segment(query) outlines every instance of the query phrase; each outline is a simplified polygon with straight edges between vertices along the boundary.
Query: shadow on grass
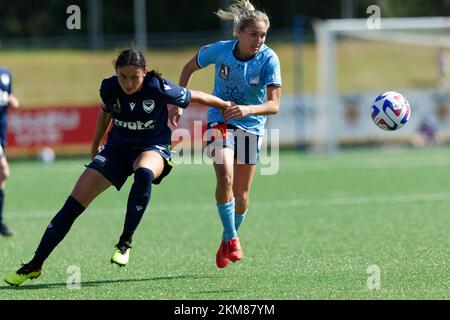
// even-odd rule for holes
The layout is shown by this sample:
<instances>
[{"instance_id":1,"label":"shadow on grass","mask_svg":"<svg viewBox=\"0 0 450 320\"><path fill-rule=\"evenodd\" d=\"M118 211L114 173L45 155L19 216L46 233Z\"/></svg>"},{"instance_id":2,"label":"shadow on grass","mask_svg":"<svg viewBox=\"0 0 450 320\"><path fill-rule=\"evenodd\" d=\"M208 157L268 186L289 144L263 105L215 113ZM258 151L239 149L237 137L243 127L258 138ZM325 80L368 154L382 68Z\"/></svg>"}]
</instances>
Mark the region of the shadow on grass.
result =
<instances>
[{"instance_id":1,"label":"shadow on grass","mask_svg":"<svg viewBox=\"0 0 450 320\"><path fill-rule=\"evenodd\" d=\"M125 283L138 282L145 282L167 280L190 279L213 278L215 277L211 276L186 275L181 275L177 276L155 277L151 278L129 279L117 279L93 281L81 281L80 285L81 288L86 287L93 287L105 284ZM58 283L40 284L35 285L29 282L25 285L17 286L6 286L0 287L0 290L27 290L46 289L50 289L67 287L68 284L65 282Z\"/></svg>"}]
</instances>

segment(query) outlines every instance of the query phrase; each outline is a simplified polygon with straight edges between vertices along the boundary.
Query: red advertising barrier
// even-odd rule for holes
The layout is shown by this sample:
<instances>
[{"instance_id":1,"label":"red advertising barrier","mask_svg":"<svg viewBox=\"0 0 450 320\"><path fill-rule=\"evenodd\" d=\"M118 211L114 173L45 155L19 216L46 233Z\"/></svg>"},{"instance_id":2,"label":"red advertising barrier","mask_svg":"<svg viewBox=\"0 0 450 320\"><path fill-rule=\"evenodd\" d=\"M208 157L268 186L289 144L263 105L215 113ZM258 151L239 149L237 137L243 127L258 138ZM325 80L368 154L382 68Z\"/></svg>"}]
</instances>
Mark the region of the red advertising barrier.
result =
<instances>
[{"instance_id":1,"label":"red advertising barrier","mask_svg":"<svg viewBox=\"0 0 450 320\"><path fill-rule=\"evenodd\" d=\"M55 151L57 155L88 155L90 151L90 145L95 132L97 115L100 109L100 105L88 105L84 106L70 106L35 108L22 108L8 111L7 149L6 149L8 157L36 156L43 147L50 147ZM184 112L179 124L178 128L182 128L187 129L192 140L201 140L205 128L206 112L207 108L202 106L191 104Z\"/></svg>"},{"instance_id":2,"label":"red advertising barrier","mask_svg":"<svg viewBox=\"0 0 450 320\"><path fill-rule=\"evenodd\" d=\"M99 105L90 105L86 106L71 106L57 107L35 108L23 108L8 111L7 150L8 156L32 156L37 154L41 148L47 146L53 148L57 154L88 154L90 143L95 132L96 120L99 109Z\"/></svg>"}]
</instances>

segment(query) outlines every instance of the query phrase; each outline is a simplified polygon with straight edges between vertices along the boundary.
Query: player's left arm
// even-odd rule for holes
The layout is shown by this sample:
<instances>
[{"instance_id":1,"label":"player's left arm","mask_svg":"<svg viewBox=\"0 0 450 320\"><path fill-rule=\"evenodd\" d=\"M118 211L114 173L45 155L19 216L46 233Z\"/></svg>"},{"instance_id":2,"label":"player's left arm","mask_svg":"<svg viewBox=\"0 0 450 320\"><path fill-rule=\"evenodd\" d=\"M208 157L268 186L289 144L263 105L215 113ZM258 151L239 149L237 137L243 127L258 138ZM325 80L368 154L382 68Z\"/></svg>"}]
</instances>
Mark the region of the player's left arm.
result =
<instances>
[{"instance_id":1,"label":"player's left arm","mask_svg":"<svg viewBox=\"0 0 450 320\"><path fill-rule=\"evenodd\" d=\"M280 108L281 94L281 86L267 86L267 100L263 104L257 105L235 105L228 109L224 112L224 116L226 120L233 119L237 119L253 115L272 115L277 114Z\"/></svg>"},{"instance_id":2,"label":"player's left arm","mask_svg":"<svg viewBox=\"0 0 450 320\"><path fill-rule=\"evenodd\" d=\"M235 104L234 103L220 99L220 98L204 92L200 91L190 90L184 87L176 85L165 79L162 79L161 88L167 104L171 104L176 105L182 108L186 108L190 102L195 102L207 106L211 106L217 108L221 110L225 110Z\"/></svg>"},{"instance_id":3,"label":"player's left arm","mask_svg":"<svg viewBox=\"0 0 450 320\"><path fill-rule=\"evenodd\" d=\"M17 109L20 105L19 101L16 96L12 93L10 93L9 96L8 107L10 108Z\"/></svg>"},{"instance_id":4,"label":"player's left arm","mask_svg":"<svg viewBox=\"0 0 450 320\"><path fill-rule=\"evenodd\" d=\"M219 109L223 111L224 111L233 106L235 104L229 101L225 101L217 97L207 93L200 91L192 91L191 89L191 101L194 102L199 103L206 106L211 106Z\"/></svg>"}]
</instances>

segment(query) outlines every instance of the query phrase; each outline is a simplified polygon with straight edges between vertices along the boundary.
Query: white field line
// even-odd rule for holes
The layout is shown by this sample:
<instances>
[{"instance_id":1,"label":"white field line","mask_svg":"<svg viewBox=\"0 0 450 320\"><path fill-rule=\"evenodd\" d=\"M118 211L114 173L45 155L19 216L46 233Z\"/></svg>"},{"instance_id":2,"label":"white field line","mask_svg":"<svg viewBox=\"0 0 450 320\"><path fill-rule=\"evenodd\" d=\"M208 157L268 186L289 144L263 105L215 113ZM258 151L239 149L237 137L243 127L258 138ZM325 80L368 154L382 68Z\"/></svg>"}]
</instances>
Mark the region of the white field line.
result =
<instances>
[{"instance_id":1,"label":"white field line","mask_svg":"<svg viewBox=\"0 0 450 320\"><path fill-rule=\"evenodd\" d=\"M348 162L343 159L337 159L329 161L313 159L285 160L283 159L279 160L279 167L281 171L289 170L302 171L317 171L336 170L336 166L341 170L376 169L395 169L418 168L449 167L450 170L450 157L436 157L428 159L423 158L417 159L368 159L361 159L361 161L357 161L353 160ZM209 174L208 170L212 170L211 166L207 164L181 164L175 166L176 171L173 172L180 176L196 176L204 170ZM258 167L266 168L271 166L276 159L263 159L258 165ZM184 170L186 166L189 166L191 170ZM192 168L195 168L195 172L191 172Z\"/></svg>"},{"instance_id":2,"label":"white field line","mask_svg":"<svg viewBox=\"0 0 450 320\"><path fill-rule=\"evenodd\" d=\"M387 161L386 159L380 160L358 161L360 162L354 161L342 163L339 163L339 170L369 169L385 169L390 168L394 169L411 168L441 167L448 166L450 169L450 158L445 157L438 159L437 158L428 160L424 159L420 161L412 161L408 159L393 161ZM318 170L336 170L336 165L330 164L330 162L321 161L313 162L303 162L283 161L280 162L280 169L284 169L288 168L290 170L295 169L303 171Z\"/></svg>"},{"instance_id":3,"label":"white field line","mask_svg":"<svg viewBox=\"0 0 450 320\"><path fill-rule=\"evenodd\" d=\"M385 158L376 158L346 161L343 159L336 159L330 158L331 161L322 159L304 158L297 160L288 159L288 160L281 159L279 163L279 169L278 173L285 173L289 171L301 172L334 171L339 167L339 171L358 170L398 169L419 168L448 167L450 171L450 156L433 156L428 159L424 157L419 157L403 159L397 158L393 159ZM211 179L214 179L212 166L208 164L180 164L175 166L171 174L178 177L198 177L199 174L204 175L211 175ZM79 167L73 168L61 167L55 168L56 172L64 174L69 174L82 173L83 168ZM275 158L270 160L265 159L258 164L259 170L262 168L268 168L274 165ZM55 172L50 166L47 173Z\"/></svg>"},{"instance_id":4,"label":"white field line","mask_svg":"<svg viewBox=\"0 0 450 320\"><path fill-rule=\"evenodd\" d=\"M310 207L339 206L367 205L388 203L386 204L413 202L426 202L445 201L450 199L450 194L437 193L435 194L426 194L404 195L378 196L369 197L371 196L353 197L341 197L309 199L292 199L284 201L282 200L271 201L271 202L266 201L263 203L259 202L253 204L256 206L260 205L261 207L265 207L270 204L271 206L279 208L284 207Z\"/></svg>"},{"instance_id":5,"label":"white field line","mask_svg":"<svg viewBox=\"0 0 450 320\"><path fill-rule=\"evenodd\" d=\"M450 194L444 193L434 193L430 194L396 195L388 196L379 196L343 197L292 199L268 201L253 201L250 206L255 209L266 208L272 208L276 209L285 208L308 207L346 206L359 205L369 205L387 203L387 204L410 203L423 203L445 201L450 200ZM151 205L146 211L153 213L189 212L210 211L215 211L215 205L212 200L211 203L193 204ZM57 210L41 211L28 211L24 216L22 212L6 212L7 220L26 220L32 218L51 218L56 214ZM123 208L88 208L86 213L90 215L97 215L101 216L108 215L115 215L120 214L124 216L125 202Z\"/></svg>"}]
</instances>

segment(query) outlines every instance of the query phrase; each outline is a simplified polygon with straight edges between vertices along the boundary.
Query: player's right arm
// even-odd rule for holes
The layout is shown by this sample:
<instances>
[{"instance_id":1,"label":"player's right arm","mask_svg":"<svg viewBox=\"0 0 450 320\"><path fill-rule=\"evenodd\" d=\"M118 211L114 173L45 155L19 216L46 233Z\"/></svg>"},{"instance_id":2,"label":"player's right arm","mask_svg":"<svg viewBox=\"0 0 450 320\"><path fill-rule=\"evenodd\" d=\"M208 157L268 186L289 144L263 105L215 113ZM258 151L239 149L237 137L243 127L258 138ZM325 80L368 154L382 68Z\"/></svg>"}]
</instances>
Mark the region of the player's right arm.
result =
<instances>
[{"instance_id":1,"label":"player's right arm","mask_svg":"<svg viewBox=\"0 0 450 320\"><path fill-rule=\"evenodd\" d=\"M191 79L194 72L200 69L200 66L198 65L197 58L197 54L189 60L185 65L182 70L179 81L179 85L183 87L187 87Z\"/></svg>"},{"instance_id":2,"label":"player's right arm","mask_svg":"<svg viewBox=\"0 0 450 320\"><path fill-rule=\"evenodd\" d=\"M99 148L100 148L102 144L103 138L110 123L111 119L111 113L109 112L105 112L103 105L99 112L97 118L95 135L94 136L91 147L91 158L94 158L97 153L99 152Z\"/></svg>"}]
</instances>

